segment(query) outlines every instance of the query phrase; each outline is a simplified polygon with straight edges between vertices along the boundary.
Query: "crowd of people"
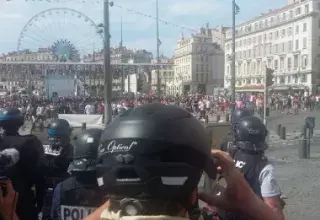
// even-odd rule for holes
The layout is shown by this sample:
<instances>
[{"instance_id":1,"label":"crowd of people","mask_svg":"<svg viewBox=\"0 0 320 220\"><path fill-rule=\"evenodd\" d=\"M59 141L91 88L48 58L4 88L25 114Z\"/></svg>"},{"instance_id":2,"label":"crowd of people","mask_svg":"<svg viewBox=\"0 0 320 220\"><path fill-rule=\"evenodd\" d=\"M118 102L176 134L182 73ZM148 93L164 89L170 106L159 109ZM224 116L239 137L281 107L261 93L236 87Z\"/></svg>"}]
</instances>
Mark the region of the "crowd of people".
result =
<instances>
[{"instance_id":1,"label":"crowd of people","mask_svg":"<svg viewBox=\"0 0 320 220\"><path fill-rule=\"evenodd\" d=\"M104 114L104 102L102 97L98 96L82 97L83 96L65 97L61 97L53 99L49 99L46 97L33 96L29 97L10 96L0 100L0 107L17 107L25 116L27 120L34 121L40 118L46 119L55 117L59 114ZM124 95L113 100L111 105L113 114L115 116L128 109L136 107L148 103L153 103L157 102L168 105L176 105L190 112L199 119L206 119L211 115L218 114L223 115L228 112L233 106L230 101L230 97L223 95L213 96L198 94L190 94L171 96L163 96L160 98L152 94L146 94L128 97L128 95ZM283 114L297 114L301 111L311 111L319 109L320 95L303 95L294 94L290 95L286 94L273 93L269 97L267 104L270 112L279 112ZM238 108L246 107L263 116L264 103L263 98L263 94L241 94L237 95L235 105Z\"/></svg>"},{"instance_id":2,"label":"crowd of people","mask_svg":"<svg viewBox=\"0 0 320 220\"><path fill-rule=\"evenodd\" d=\"M19 152L19 159L12 162L6 162L0 189L0 218L13 220L51 219L55 220L80 219L90 220L149 219L160 220L167 219L218 220L246 219L269 220L284 220L281 192L276 182L273 167L264 156L264 152L268 147L266 143L267 130L259 118L253 117L251 109L243 108L236 109L233 113L230 128L230 135L223 141L219 150L211 151L211 146L204 126L189 112L210 111L205 103L210 99L206 96L197 96L175 97L159 100L152 96L134 99L139 104L113 120L105 130L97 129L87 129L71 140L70 136L72 129L66 120L56 119L51 122L48 129L48 142L42 143L33 135L22 136L18 134L19 127L24 123L25 117L18 109L6 106L0 111L0 125L4 131L0 144L0 158L14 158L9 152ZM102 102L97 98L77 98L69 99L54 100L62 107L77 103L84 103L84 107L80 112L84 111L89 103ZM201 191L205 188L199 185L203 172L207 174L205 182L219 182L209 191ZM198 206L200 200L206 203L205 207ZM224 185L219 184L223 179L227 183ZM41 100L31 100L38 104ZM190 103L182 107L182 103ZM21 104L21 100L14 100Z\"/></svg>"}]
</instances>

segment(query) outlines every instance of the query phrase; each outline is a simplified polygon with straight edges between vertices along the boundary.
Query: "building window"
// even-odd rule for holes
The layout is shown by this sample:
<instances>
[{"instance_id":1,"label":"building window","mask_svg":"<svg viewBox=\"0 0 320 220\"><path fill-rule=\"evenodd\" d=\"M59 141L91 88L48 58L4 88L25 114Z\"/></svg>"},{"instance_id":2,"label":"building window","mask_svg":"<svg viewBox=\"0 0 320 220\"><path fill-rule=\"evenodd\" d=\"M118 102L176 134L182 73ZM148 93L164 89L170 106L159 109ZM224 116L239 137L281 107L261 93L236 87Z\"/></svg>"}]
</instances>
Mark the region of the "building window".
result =
<instances>
[{"instance_id":1,"label":"building window","mask_svg":"<svg viewBox=\"0 0 320 220\"><path fill-rule=\"evenodd\" d=\"M269 54L273 53L272 52L272 44L270 42L269 47Z\"/></svg>"},{"instance_id":2,"label":"building window","mask_svg":"<svg viewBox=\"0 0 320 220\"><path fill-rule=\"evenodd\" d=\"M298 34L299 34L299 25L297 25L296 28L295 33Z\"/></svg>"},{"instance_id":3,"label":"building window","mask_svg":"<svg viewBox=\"0 0 320 220\"><path fill-rule=\"evenodd\" d=\"M285 29L283 29L281 33L281 37L284 37L285 35Z\"/></svg>"},{"instance_id":4,"label":"building window","mask_svg":"<svg viewBox=\"0 0 320 220\"><path fill-rule=\"evenodd\" d=\"M294 55L294 62L293 66L294 64L294 69L297 69L298 65L298 57L299 59L298 55Z\"/></svg>"},{"instance_id":5,"label":"building window","mask_svg":"<svg viewBox=\"0 0 320 220\"><path fill-rule=\"evenodd\" d=\"M281 57L280 60L280 70L283 70L284 68L284 57Z\"/></svg>"},{"instance_id":6,"label":"building window","mask_svg":"<svg viewBox=\"0 0 320 220\"><path fill-rule=\"evenodd\" d=\"M293 12L294 11L290 10L289 15L290 18L294 17L293 16Z\"/></svg>"},{"instance_id":7,"label":"building window","mask_svg":"<svg viewBox=\"0 0 320 220\"><path fill-rule=\"evenodd\" d=\"M277 70L278 68L278 60L276 60L278 59L274 60L274 69Z\"/></svg>"},{"instance_id":8,"label":"building window","mask_svg":"<svg viewBox=\"0 0 320 220\"><path fill-rule=\"evenodd\" d=\"M307 38L303 38L303 49L306 49L307 47Z\"/></svg>"},{"instance_id":9,"label":"building window","mask_svg":"<svg viewBox=\"0 0 320 220\"><path fill-rule=\"evenodd\" d=\"M284 52L285 46L285 44L283 42L281 45L281 52Z\"/></svg>"},{"instance_id":10,"label":"building window","mask_svg":"<svg viewBox=\"0 0 320 220\"><path fill-rule=\"evenodd\" d=\"M307 23L304 23L303 26L303 31L306 32L307 30Z\"/></svg>"},{"instance_id":11,"label":"building window","mask_svg":"<svg viewBox=\"0 0 320 220\"><path fill-rule=\"evenodd\" d=\"M283 13L282 20L285 21L286 19L286 13Z\"/></svg>"},{"instance_id":12,"label":"building window","mask_svg":"<svg viewBox=\"0 0 320 220\"><path fill-rule=\"evenodd\" d=\"M295 50L299 50L299 40L296 40L295 45Z\"/></svg>"},{"instance_id":13,"label":"building window","mask_svg":"<svg viewBox=\"0 0 320 220\"><path fill-rule=\"evenodd\" d=\"M305 5L305 12L306 14L309 13L309 5L307 5L309 4Z\"/></svg>"},{"instance_id":14,"label":"building window","mask_svg":"<svg viewBox=\"0 0 320 220\"><path fill-rule=\"evenodd\" d=\"M288 51L291 52L292 50L292 41L289 41L288 44Z\"/></svg>"},{"instance_id":15,"label":"building window","mask_svg":"<svg viewBox=\"0 0 320 220\"><path fill-rule=\"evenodd\" d=\"M277 55L278 51L278 44L275 44L275 52Z\"/></svg>"},{"instance_id":16,"label":"building window","mask_svg":"<svg viewBox=\"0 0 320 220\"><path fill-rule=\"evenodd\" d=\"M292 62L291 58L288 58L287 61L287 69L290 70L291 70L292 66Z\"/></svg>"},{"instance_id":17,"label":"building window","mask_svg":"<svg viewBox=\"0 0 320 220\"><path fill-rule=\"evenodd\" d=\"M296 15L300 15L301 11L301 8L299 6L296 10Z\"/></svg>"},{"instance_id":18,"label":"building window","mask_svg":"<svg viewBox=\"0 0 320 220\"><path fill-rule=\"evenodd\" d=\"M306 55L304 56L303 57L302 62L302 66L305 67L309 66L308 65L308 56Z\"/></svg>"},{"instance_id":19,"label":"building window","mask_svg":"<svg viewBox=\"0 0 320 220\"><path fill-rule=\"evenodd\" d=\"M279 38L279 31L276 31L275 34L276 39Z\"/></svg>"},{"instance_id":20,"label":"building window","mask_svg":"<svg viewBox=\"0 0 320 220\"><path fill-rule=\"evenodd\" d=\"M292 34L292 27L289 27L288 30L288 36L291 36Z\"/></svg>"},{"instance_id":21,"label":"building window","mask_svg":"<svg viewBox=\"0 0 320 220\"><path fill-rule=\"evenodd\" d=\"M269 41L272 41L272 33L269 33Z\"/></svg>"}]
</instances>

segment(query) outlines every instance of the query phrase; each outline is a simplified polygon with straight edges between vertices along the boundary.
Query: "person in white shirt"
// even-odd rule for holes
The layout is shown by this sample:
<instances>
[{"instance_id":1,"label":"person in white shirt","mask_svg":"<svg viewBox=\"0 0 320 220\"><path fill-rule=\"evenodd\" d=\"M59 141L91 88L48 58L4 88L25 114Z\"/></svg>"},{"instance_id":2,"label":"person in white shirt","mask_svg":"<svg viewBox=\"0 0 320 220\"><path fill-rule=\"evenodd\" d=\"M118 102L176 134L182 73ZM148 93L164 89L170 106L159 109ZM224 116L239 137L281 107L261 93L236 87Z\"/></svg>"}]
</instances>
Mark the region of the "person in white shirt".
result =
<instances>
[{"instance_id":1,"label":"person in white shirt","mask_svg":"<svg viewBox=\"0 0 320 220\"><path fill-rule=\"evenodd\" d=\"M90 104L87 104L85 107L85 112L87 115L91 114L91 112L92 108Z\"/></svg>"},{"instance_id":2,"label":"person in white shirt","mask_svg":"<svg viewBox=\"0 0 320 220\"><path fill-rule=\"evenodd\" d=\"M43 116L44 111L44 107L42 106L38 106L36 110L36 116Z\"/></svg>"},{"instance_id":3,"label":"person in white shirt","mask_svg":"<svg viewBox=\"0 0 320 220\"><path fill-rule=\"evenodd\" d=\"M36 115L32 115L32 108L30 109L31 111L32 118L32 122L34 123L40 120L43 120L44 118L44 113L43 115L44 111L44 107L42 106L38 106L36 110Z\"/></svg>"},{"instance_id":4,"label":"person in white shirt","mask_svg":"<svg viewBox=\"0 0 320 220\"><path fill-rule=\"evenodd\" d=\"M205 102L207 112L210 112L211 104L211 102L208 98Z\"/></svg>"}]
</instances>

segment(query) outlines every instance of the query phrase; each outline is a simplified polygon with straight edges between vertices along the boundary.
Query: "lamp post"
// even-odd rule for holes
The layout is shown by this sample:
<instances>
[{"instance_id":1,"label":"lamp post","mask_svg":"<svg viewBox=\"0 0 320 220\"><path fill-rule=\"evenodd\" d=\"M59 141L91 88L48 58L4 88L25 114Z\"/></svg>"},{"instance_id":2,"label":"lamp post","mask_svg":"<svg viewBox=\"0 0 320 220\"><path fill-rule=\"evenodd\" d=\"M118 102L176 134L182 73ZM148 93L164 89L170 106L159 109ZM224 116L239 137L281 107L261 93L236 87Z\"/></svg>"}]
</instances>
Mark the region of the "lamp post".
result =
<instances>
[{"instance_id":1,"label":"lamp post","mask_svg":"<svg viewBox=\"0 0 320 220\"><path fill-rule=\"evenodd\" d=\"M156 68L157 72L157 94L160 99L161 94L161 90L160 75L159 57L160 52L159 51L160 47L159 30L159 7L158 0L156 0L156 34L157 40L156 38L157 46L157 64Z\"/></svg>"},{"instance_id":2,"label":"lamp post","mask_svg":"<svg viewBox=\"0 0 320 220\"><path fill-rule=\"evenodd\" d=\"M231 72L231 83L230 87L231 91L231 101L233 104L233 110L235 107L235 41L236 35L235 33L236 29L235 25L236 17L236 4L235 0L232 0L232 55Z\"/></svg>"},{"instance_id":3,"label":"lamp post","mask_svg":"<svg viewBox=\"0 0 320 220\"><path fill-rule=\"evenodd\" d=\"M104 20L103 24L104 36L104 103L105 101L104 109L104 113L105 119L104 117L105 126L107 126L112 120L112 110L111 106L112 96L112 72L110 68L110 31L109 27L110 23L109 18L110 17L109 12L109 5L113 7L113 2L109 2L109 0L104 0Z\"/></svg>"}]
</instances>

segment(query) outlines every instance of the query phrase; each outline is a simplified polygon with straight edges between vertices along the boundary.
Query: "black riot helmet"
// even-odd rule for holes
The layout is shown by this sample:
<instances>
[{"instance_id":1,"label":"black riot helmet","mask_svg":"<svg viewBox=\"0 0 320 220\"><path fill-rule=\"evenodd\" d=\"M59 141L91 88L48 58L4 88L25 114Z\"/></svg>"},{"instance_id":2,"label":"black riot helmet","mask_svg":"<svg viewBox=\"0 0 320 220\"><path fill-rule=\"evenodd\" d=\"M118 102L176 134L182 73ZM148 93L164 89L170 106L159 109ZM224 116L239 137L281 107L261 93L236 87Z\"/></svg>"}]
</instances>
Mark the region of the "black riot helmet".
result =
<instances>
[{"instance_id":1,"label":"black riot helmet","mask_svg":"<svg viewBox=\"0 0 320 220\"><path fill-rule=\"evenodd\" d=\"M63 119L54 119L50 124L48 129L48 133L49 137L59 137L70 136L70 133L71 129L70 125L67 120Z\"/></svg>"},{"instance_id":2,"label":"black riot helmet","mask_svg":"<svg viewBox=\"0 0 320 220\"><path fill-rule=\"evenodd\" d=\"M19 109L15 108L4 108L0 110L0 125L5 131L8 130L18 130L24 123L24 117L21 113Z\"/></svg>"},{"instance_id":3,"label":"black riot helmet","mask_svg":"<svg viewBox=\"0 0 320 220\"><path fill-rule=\"evenodd\" d=\"M70 141L70 137L72 129L71 129L70 125L67 120L63 119L54 119L50 124L48 128L48 138L50 142L51 140L53 148L54 147L59 147L68 144Z\"/></svg>"},{"instance_id":4,"label":"black riot helmet","mask_svg":"<svg viewBox=\"0 0 320 220\"><path fill-rule=\"evenodd\" d=\"M268 132L266 127L259 118L258 118L254 116L246 116L239 120L236 127L235 132L235 138L236 146L241 149L247 150L260 151L267 150L268 146L265 142Z\"/></svg>"},{"instance_id":5,"label":"black riot helmet","mask_svg":"<svg viewBox=\"0 0 320 220\"><path fill-rule=\"evenodd\" d=\"M138 197L142 194L148 198L168 199L169 198L180 198L190 194L197 186L203 172L206 171L212 179L216 178L213 174L216 169L211 154L211 148L206 131L202 124L189 113L179 107L157 103L143 105L125 112L110 123L102 135L98 153L97 170L97 180L98 184L107 194L122 195L128 197Z\"/></svg>"},{"instance_id":6,"label":"black riot helmet","mask_svg":"<svg viewBox=\"0 0 320 220\"><path fill-rule=\"evenodd\" d=\"M246 108L237 108L239 109L235 109L232 114L231 123L234 127L237 124L240 119L246 116L251 116L253 115L251 110Z\"/></svg>"},{"instance_id":7,"label":"black riot helmet","mask_svg":"<svg viewBox=\"0 0 320 220\"><path fill-rule=\"evenodd\" d=\"M95 129L87 129L77 136L73 144L74 146L73 156L73 160L70 165L69 167L69 171L73 172L94 171L96 170L96 166L97 154L101 136L103 130L94 128Z\"/></svg>"}]
</instances>

